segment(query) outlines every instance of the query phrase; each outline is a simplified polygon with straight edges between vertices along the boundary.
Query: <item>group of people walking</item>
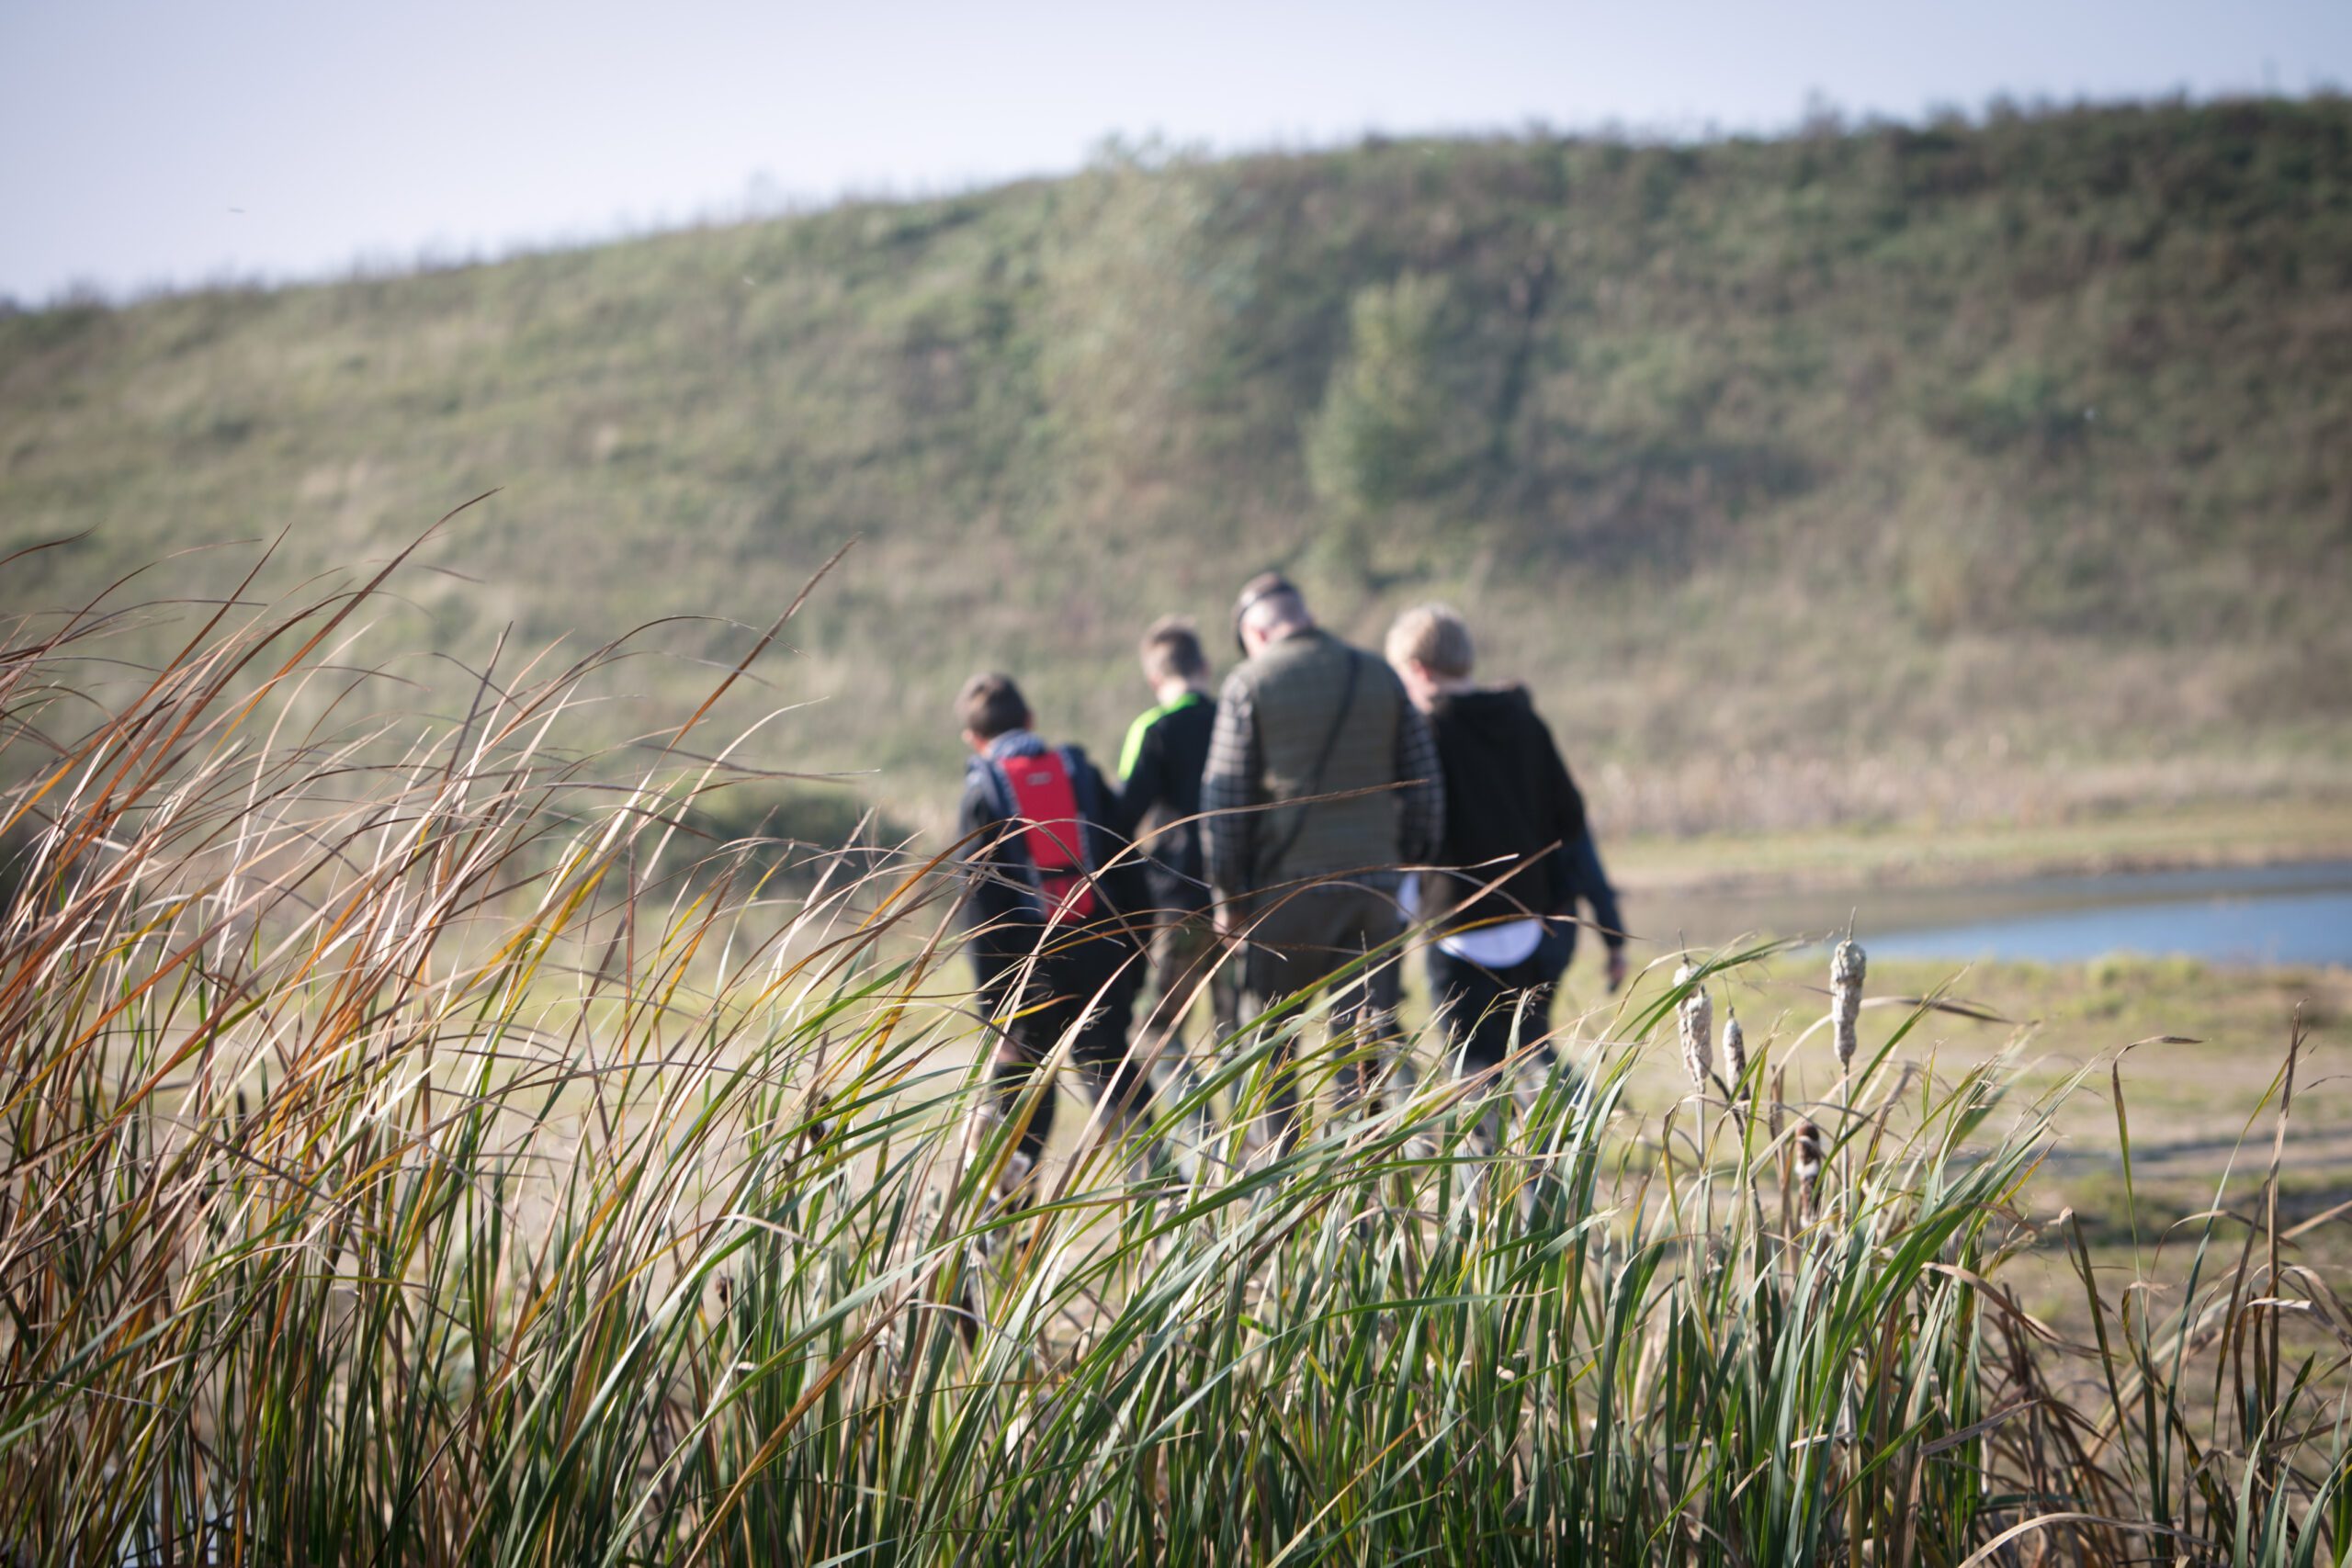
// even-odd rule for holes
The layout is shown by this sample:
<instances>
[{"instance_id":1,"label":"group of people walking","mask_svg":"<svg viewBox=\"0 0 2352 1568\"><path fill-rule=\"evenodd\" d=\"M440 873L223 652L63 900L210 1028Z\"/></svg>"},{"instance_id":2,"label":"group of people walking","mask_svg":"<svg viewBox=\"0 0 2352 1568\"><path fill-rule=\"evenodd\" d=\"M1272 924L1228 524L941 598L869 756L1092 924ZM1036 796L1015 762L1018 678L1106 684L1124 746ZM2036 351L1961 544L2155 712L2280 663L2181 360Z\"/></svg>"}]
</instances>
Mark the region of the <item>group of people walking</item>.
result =
<instances>
[{"instance_id":1,"label":"group of people walking","mask_svg":"<svg viewBox=\"0 0 2352 1568\"><path fill-rule=\"evenodd\" d=\"M1205 993L1219 1037L1327 985L1333 1029L1353 1028L1374 1054L1394 1036L1401 984L1392 948L1414 919L1430 922L1429 995L1451 1052L1468 1072L1544 1049L1554 993L1587 922L1605 943L1609 988L1623 980L1624 932L1571 774L1523 686L1477 684L1470 628L1447 606L1420 604L1396 618L1381 658L1320 627L1296 585L1272 571L1244 585L1232 616L1241 662L1213 694L1207 656L1191 622L1163 619L1144 636L1140 658L1156 702L1129 729L1114 782L1076 746L1048 744L1012 677L976 674L956 698L969 760L958 821L968 949L995 1042L989 1070L992 1113L1001 1116L1058 1045L1119 1116L1137 1114L1149 1100L1151 1065L1182 1060L1182 1022ZM1007 1184L1033 1168L1054 1119L1050 1090L1034 1100ZM1295 1090L1277 1089L1278 1134L1287 1134Z\"/></svg>"}]
</instances>

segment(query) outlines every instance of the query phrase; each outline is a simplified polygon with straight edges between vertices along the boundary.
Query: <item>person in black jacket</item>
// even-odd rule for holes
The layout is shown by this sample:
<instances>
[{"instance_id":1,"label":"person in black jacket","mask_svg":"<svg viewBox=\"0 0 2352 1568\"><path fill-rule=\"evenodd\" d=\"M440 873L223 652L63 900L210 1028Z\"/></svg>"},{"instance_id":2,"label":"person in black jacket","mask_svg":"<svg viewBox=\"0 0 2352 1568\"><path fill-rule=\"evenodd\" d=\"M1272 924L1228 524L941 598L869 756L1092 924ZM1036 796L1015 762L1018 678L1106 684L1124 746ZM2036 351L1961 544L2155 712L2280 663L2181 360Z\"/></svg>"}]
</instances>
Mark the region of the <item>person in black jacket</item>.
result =
<instances>
[{"instance_id":1,"label":"person in black jacket","mask_svg":"<svg viewBox=\"0 0 2352 1568\"><path fill-rule=\"evenodd\" d=\"M1447 606L1431 604L1408 609L1393 625L1385 649L1410 697L1429 716L1444 780L1445 820L1438 867L1419 878L1419 911L1442 933L1427 952L1432 1003L1466 1070L1481 1070L1533 1047L1548 1033L1553 994L1573 954L1578 899L1589 903L1608 952L1608 987L1623 983L1625 939L1614 899L1591 842L1581 796L1524 686L1481 687L1471 680L1476 653L1466 624Z\"/></svg>"},{"instance_id":2,"label":"person in black jacket","mask_svg":"<svg viewBox=\"0 0 2352 1568\"><path fill-rule=\"evenodd\" d=\"M1010 676L981 673L965 683L956 704L964 739L971 750L958 816L958 852L965 886L961 907L978 991L997 1039L989 1072L991 1093L968 1133L976 1140L1010 1111L1038 1066L1069 1037L1072 1065L1091 1078L1117 1120L1139 1114L1149 1093L1144 1075L1128 1049L1128 1025L1145 960L1142 941L1148 901L1139 857L1128 850L1116 795L1078 747L1050 747L1035 733L1029 705ZM1051 1087L1039 1099L1001 1182L1008 1190L1022 1187L1036 1163L1055 1117Z\"/></svg>"},{"instance_id":3,"label":"person in black jacket","mask_svg":"<svg viewBox=\"0 0 2352 1568\"><path fill-rule=\"evenodd\" d=\"M1207 761L1216 707L1210 668L1193 622L1170 615L1153 624L1142 640L1139 658L1157 705L1136 717L1126 735L1120 760L1122 806L1126 822L1150 854L1148 876L1154 932L1151 942L1153 979L1148 1028L1170 1054L1182 1054L1182 1022L1201 990L1208 989L1217 1034L1227 1037L1238 1028L1238 989L1215 971L1221 953L1210 915L1199 821L1202 775Z\"/></svg>"}]
</instances>

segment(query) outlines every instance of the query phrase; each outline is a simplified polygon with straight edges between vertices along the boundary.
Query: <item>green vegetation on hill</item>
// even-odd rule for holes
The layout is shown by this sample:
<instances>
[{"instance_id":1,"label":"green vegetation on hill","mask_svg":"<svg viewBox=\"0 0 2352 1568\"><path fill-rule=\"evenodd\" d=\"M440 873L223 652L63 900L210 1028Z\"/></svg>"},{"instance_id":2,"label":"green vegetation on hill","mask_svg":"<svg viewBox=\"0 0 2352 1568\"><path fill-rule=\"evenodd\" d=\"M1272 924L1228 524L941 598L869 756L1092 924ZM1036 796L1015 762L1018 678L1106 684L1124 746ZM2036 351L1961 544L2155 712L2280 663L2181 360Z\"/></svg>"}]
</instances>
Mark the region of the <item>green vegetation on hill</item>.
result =
<instances>
[{"instance_id":1,"label":"green vegetation on hill","mask_svg":"<svg viewBox=\"0 0 2352 1568\"><path fill-rule=\"evenodd\" d=\"M873 791L899 814L933 821L956 758L946 700L972 666L1019 671L1052 725L1106 748L1143 695L1130 669L1133 635L1156 613L1188 608L1215 630L1238 581L1270 561L1306 574L1333 620L1369 637L1411 598L1449 596L1477 617L1491 672L1529 678L1612 826L1672 830L1910 819L2043 820L2094 805L2326 788L2352 745L2352 103L2315 100L2125 107L1679 147L1589 139L1405 141L1220 162L1119 155L1069 179L664 236L413 276L47 310L0 319L0 547L85 536L6 570L0 612L55 608L168 551L289 531L267 582L391 552L457 502L501 487L425 549L375 658L429 642L475 668L510 622L509 649L593 643L667 615L637 688L601 720L616 736L679 714L834 548L863 541L804 611L743 703L826 700L764 730L744 759L777 771L882 770ZM167 592L233 588L251 549L176 559ZM455 666L410 660L399 675L462 694Z\"/></svg>"}]
</instances>

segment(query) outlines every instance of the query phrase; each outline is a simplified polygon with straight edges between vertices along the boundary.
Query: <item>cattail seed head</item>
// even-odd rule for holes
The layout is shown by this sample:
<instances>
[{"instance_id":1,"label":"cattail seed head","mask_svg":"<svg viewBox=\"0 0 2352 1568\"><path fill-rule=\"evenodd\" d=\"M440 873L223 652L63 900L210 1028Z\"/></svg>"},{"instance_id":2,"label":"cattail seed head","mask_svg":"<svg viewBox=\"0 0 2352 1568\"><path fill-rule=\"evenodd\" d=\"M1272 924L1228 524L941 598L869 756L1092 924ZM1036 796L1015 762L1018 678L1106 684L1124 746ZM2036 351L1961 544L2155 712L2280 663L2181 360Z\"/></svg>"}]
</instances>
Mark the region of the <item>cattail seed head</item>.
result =
<instances>
[{"instance_id":1,"label":"cattail seed head","mask_svg":"<svg viewBox=\"0 0 2352 1568\"><path fill-rule=\"evenodd\" d=\"M1703 1090L1713 1071L1713 1021L1712 998L1703 987L1694 987L1678 1008L1678 1024L1684 1064L1695 1086ZM1677 969L1676 985L1689 985L1698 972L1687 964Z\"/></svg>"},{"instance_id":2,"label":"cattail seed head","mask_svg":"<svg viewBox=\"0 0 2352 1568\"><path fill-rule=\"evenodd\" d=\"M1839 943L1834 953L1831 969L1833 1009L1833 1042L1841 1070L1849 1066L1857 1049L1859 1011L1867 967L1866 953L1861 946L1849 939Z\"/></svg>"},{"instance_id":3,"label":"cattail seed head","mask_svg":"<svg viewBox=\"0 0 2352 1568\"><path fill-rule=\"evenodd\" d=\"M1747 1062L1743 1029L1735 1013L1727 1018L1723 1033L1724 1053L1727 1066L1735 1086L1745 1078Z\"/></svg>"}]
</instances>

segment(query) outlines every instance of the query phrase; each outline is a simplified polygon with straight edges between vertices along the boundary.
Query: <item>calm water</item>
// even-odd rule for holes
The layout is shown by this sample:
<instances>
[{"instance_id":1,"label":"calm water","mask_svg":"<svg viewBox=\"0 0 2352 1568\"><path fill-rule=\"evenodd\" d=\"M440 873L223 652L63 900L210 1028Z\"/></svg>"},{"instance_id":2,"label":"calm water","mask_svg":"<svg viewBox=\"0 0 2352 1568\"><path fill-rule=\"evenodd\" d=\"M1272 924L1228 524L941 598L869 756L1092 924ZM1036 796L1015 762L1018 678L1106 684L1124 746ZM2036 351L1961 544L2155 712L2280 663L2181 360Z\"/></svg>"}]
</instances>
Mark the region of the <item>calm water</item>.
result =
<instances>
[{"instance_id":1,"label":"calm water","mask_svg":"<svg viewBox=\"0 0 2352 1568\"><path fill-rule=\"evenodd\" d=\"M1713 944L1749 931L1789 935L1842 930L1850 918L1873 956L1963 961L1983 958L2077 962L2109 953L2183 954L2219 964L2352 964L2352 861L2325 861L2271 866L2050 877L1959 887L1916 889L1897 886L1825 896L1659 898L1627 909L1628 920L1641 934L1670 937L1679 929L1690 942Z\"/></svg>"}]
</instances>

